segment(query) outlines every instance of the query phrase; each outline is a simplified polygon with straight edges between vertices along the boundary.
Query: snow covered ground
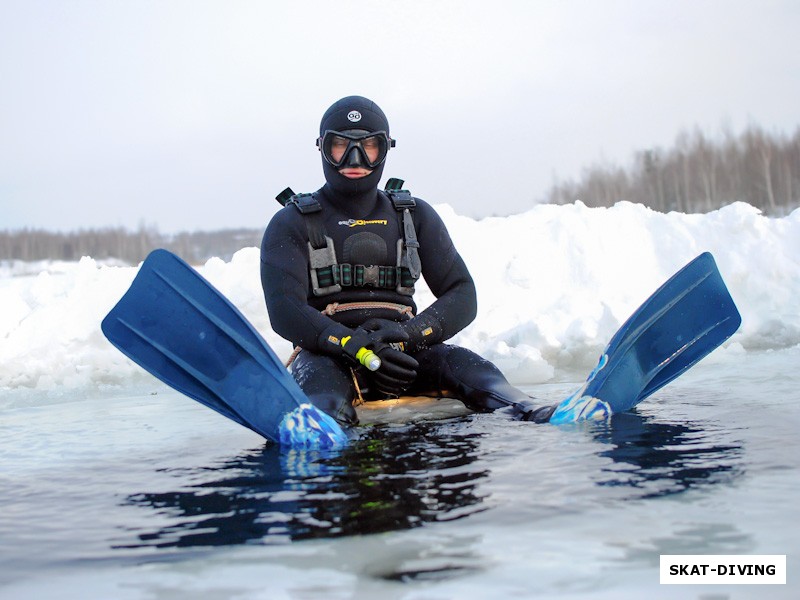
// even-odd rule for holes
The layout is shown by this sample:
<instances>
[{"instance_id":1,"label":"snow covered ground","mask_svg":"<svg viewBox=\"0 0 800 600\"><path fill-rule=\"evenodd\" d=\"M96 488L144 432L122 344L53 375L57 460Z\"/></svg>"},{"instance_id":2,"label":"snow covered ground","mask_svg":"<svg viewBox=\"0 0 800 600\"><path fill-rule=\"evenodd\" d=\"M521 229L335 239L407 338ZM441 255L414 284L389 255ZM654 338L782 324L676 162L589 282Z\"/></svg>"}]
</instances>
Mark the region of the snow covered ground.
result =
<instances>
[{"instance_id":1,"label":"snow covered ground","mask_svg":"<svg viewBox=\"0 0 800 600\"><path fill-rule=\"evenodd\" d=\"M448 205L437 206L477 283L480 313L476 321L453 340L496 362L513 382L522 385L558 380L564 373L591 369L606 342L626 318L667 278L701 252L711 251L743 317L742 329L714 357L754 349L791 347L800 341L800 209L781 219L766 218L749 205L738 203L706 215L662 214L632 203L621 203L611 208L590 208L580 203L564 206L538 206L523 214L477 221L457 215ZM102 265L87 256L78 263L7 264L0 269L0 389L60 392L124 385L145 376L106 341L100 331L99 322L132 282L136 268ZM198 269L241 309L283 359L292 351L289 344L271 332L260 286L258 249L245 247L227 263L214 258ZM416 295L421 308L433 299L423 284Z\"/></svg>"}]
</instances>

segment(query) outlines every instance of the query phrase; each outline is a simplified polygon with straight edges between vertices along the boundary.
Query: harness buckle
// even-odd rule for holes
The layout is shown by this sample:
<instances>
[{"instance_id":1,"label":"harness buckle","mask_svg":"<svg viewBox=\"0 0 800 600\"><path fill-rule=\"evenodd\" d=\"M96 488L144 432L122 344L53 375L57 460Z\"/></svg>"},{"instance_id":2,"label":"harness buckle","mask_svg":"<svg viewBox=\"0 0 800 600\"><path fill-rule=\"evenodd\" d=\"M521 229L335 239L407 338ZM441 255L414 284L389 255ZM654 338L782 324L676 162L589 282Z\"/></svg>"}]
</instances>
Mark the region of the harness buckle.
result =
<instances>
[{"instance_id":1,"label":"harness buckle","mask_svg":"<svg viewBox=\"0 0 800 600\"><path fill-rule=\"evenodd\" d=\"M335 268L337 264L333 241L329 236L325 236L326 244L323 248L314 248L310 241L308 244L310 263L310 273L312 281L313 292L315 296L320 296L340 292L342 289L335 274ZM320 286L319 275L321 269L326 269L330 270L330 281L324 282L331 284Z\"/></svg>"},{"instance_id":2,"label":"harness buckle","mask_svg":"<svg viewBox=\"0 0 800 600\"><path fill-rule=\"evenodd\" d=\"M370 265L368 266L364 266L363 275L363 285L366 286L376 287L380 287L380 267L375 265Z\"/></svg>"}]
</instances>

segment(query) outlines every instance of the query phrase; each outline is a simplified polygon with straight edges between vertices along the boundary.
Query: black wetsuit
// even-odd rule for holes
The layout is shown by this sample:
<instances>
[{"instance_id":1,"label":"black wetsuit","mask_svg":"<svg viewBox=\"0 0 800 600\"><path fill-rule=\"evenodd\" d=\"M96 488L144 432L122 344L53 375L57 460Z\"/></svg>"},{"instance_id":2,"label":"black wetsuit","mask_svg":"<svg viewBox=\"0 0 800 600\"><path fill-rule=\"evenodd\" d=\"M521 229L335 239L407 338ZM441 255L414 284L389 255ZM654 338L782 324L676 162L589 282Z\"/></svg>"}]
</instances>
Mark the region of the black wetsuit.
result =
<instances>
[{"instance_id":1,"label":"black wetsuit","mask_svg":"<svg viewBox=\"0 0 800 600\"><path fill-rule=\"evenodd\" d=\"M371 287L345 287L339 292L322 296L314 296L309 271L309 235L305 218L295 206L288 205L276 214L266 230L261 247L261 277L272 327L280 335L303 349L293 364L292 372L305 393L314 404L345 424L358 422L352 402L356 395L350 362L341 356L341 349L327 340L340 340L373 316L398 321L409 317L392 310L363 309L327 315L320 312L332 303L389 302L416 308L412 296L394 290ZM495 366L467 349L442 343L463 329L475 318L477 305L474 283L441 218L426 202L417 199L413 213L423 277L437 299L417 318L433 330L433 335L410 353L419 363L418 376L407 393L446 392L460 399L472 410L489 411L510 405L525 404L530 411L528 397L510 384ZM339 264L397 265L397 243L402 237L402 217L385 194L375 189L345 196L326 185L316 193L327 234L332 238Z\"/></svg>"},{"instance_id":2,"label":"black wetsuit","mask_svg":"<svg viewBox=\"0 0 800 600\"><path fill-rule=\"evenodd\" d=\"M417 268L412 252L404 252L404 265L397 263L398 241L406 240L405 248L413 248L413 240L404 236L403 218L386 194L378 191L388 149L394 145L385 113L372 101L360 96L349 96L334 103L321 118L318 141L326 184L314 195L322 210L309 217L290 204L276 214L266 229L261 248L261 278L272 327L277 333L303 349L292 366L293 375L312 403L346 425L358 422L352 402L358 392L351 371L356 348L370 342L384 363L374 374L359 365L355 370L360 385L370 386L369 395L375 395L379 389L396 393L448 392L475 410L489 411L510 405L519 419L546 420L553 408L535 408L525 394L512 386L495 366L467 349L442 343L466 327L475 318L477 305L473 281L438 214L426 203L418 199L412 213L422 275L437 300L417 316L408 277L399 277L400 285L391 285L386 271L401 265L412 280ZM361 265L365 280L338 290L320 282L320 262L315 251L315 277L311 276L311 247L321 248L322 231L332 239L338 265ZM329 304L380 302L408 306L414 316L391 309L364 309L322 314ZM395 342L408 339L404 354L380 342ZM401 330L402 336L376 338L381 331ZM346 169L361 169L360 177L347 176ZM382 320L376 329L369 330L372 319ZM334 142L342 153L335 155ZM354 339L353 348L344 348ZM309 227L311 217L317 224Z\"/></svg>"}]
</instances>

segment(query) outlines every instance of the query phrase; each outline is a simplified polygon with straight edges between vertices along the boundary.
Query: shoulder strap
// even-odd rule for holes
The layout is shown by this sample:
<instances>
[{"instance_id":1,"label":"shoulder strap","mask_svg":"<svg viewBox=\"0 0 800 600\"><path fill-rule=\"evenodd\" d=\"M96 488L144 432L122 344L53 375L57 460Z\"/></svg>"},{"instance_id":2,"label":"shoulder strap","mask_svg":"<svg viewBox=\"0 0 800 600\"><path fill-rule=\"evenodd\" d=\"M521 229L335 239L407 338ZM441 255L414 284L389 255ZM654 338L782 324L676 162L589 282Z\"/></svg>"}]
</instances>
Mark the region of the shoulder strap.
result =
<instances>
[{"instance_id":1,"label":"shoulder strap","mask_svg":"<svg viewBox=\"0 0 800 600\"><path fill-rule=\"evenodd\" d=\"M421 263L418 252L419 246L411 212L416 206L416 201L411 195L409 191L402 188L404 181L396 178L391 178L386 182L385 191L397 212L402 213L403 229L402 251L399 256L399 266L408 269L412 278L416 280L421 276Z\"/></svg>"},{"instance_id":2,"label":"shoulder strap","mask_svg":"<svg viewBox=\"0 0 800 600\"><path fill-rule=\"evenodd\" d=\"M328 237L325 229L321 214L322 208L314 193L305 193L295 194L290 187L286 187L275 199L284 206L293 205L304 217L309 237L309 241L314 249L319 249L326 246Z\"/></svg>"},{"instance_id":3,"label":"shoulder strap","mask_svg":"<svg viewBox=\"0 0 800 600\"><path fill-rule=\"evenodd\" d=\"M411 210L416 207L416 201L407 189L401 189L404 183L403 179L391 178L386 183L384 190L391 200L394 207L398 212L402 212L407 208Z\"/></svg>"},{"instance_id":4,"label":"shoulder strap","mask_svg":"<svg viewBox=\"0 0 800 600\"><path fill-rule=\"evenodd\" d=\"M314 193L305 193L295 194L288 186L275 199L284 206L293 205L303 216L309 240L309 262L313 293L318 296L342 291L337 276L337 261L333 241L327 234L322 216L322 207Z\"/></svg>"}]
</instances>

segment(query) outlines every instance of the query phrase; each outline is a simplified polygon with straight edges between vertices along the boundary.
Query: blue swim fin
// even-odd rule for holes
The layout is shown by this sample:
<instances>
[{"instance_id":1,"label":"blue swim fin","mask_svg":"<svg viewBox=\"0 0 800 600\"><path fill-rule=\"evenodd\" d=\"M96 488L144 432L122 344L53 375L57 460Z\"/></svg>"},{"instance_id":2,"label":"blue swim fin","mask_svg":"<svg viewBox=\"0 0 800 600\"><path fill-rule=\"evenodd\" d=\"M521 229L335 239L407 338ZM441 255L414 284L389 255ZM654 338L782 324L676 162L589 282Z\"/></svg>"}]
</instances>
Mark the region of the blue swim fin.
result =
<instances>
[{"instance_id":1,"label":"blue swim fin","mask_svg":"<svg viewBox=\"0 0 800 600\"><path fill-rule=\"evenodd\" d=\"M612 338L601 357L598 365L581 388L559 404L550 420L551 424L590 419L602 419L612 414L626 411L677 377L719 346L735 332L741 323L740 315L710 253L706 252L695 258L658 289L622 326Z\"/></svg>"},{"instance_id":2,"label":"blue swim fin","mask_svg":"<svg viewBox=\"0 0 800 600\"><path fill-rule=\"evenodd\" d=\"M347 436L334 419L311 406L297 384L265 341L236 308L218 291L185 262L167 250L156 250L147 257L128 291L102 322L102 331L112 344L145 369L175 389L269 439L290 446L335 447L347 443Z\"/></svg>"},{"instance_id":3,"label":"blue swim fin","mask_svg":"<svg viewBox=\"0 0 800 600\"><path fill-rule=\"evenodd\" d=\"M105 318L101 328L108 339L135 362L172 387L238 423L286 446L333 447L345 444L348 436L332 418L311 406L299 387L261 336L222 294L177 256L165 250L156 250L145 260L129 290ZM553 423L599 418L630 409L703 358L737 330L742 320L710 254L705 252L681 270L653 294L613 336L598 364L582 388L559 405L549 421Z\"/></svg>"}]
</instances>

